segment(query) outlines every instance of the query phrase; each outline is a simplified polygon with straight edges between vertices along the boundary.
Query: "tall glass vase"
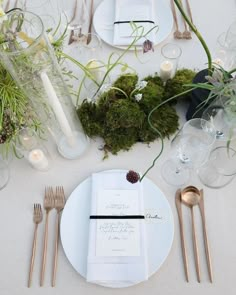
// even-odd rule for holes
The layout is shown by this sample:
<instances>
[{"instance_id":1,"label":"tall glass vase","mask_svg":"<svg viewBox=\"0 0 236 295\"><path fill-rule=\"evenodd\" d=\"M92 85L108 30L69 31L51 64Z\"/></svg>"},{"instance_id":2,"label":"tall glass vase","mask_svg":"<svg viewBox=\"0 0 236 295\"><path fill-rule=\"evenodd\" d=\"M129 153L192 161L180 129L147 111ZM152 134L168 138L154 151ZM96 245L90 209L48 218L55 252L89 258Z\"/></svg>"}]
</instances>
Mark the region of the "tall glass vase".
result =
<instances>
[{"instance_id":1,"label":"tall glass vase","mask_svg":"<svg viewBox=\"0 0 236 295\"><path fill-rule=\"evenodd\" d=\"M85 135L73 104L68 90L61 73L54 50L44 30L43 24L40 18L36 15L29 12L19 10L15 10L7 14L6 19L0 24L0 38L4 40L0 45L0 57L3 64L32 103L42 123L46 126L53 136L57 144L59 153L66 158L73 159L79 157L86 149L88 145L88 139Z\"/></svg>"}]
</instances>

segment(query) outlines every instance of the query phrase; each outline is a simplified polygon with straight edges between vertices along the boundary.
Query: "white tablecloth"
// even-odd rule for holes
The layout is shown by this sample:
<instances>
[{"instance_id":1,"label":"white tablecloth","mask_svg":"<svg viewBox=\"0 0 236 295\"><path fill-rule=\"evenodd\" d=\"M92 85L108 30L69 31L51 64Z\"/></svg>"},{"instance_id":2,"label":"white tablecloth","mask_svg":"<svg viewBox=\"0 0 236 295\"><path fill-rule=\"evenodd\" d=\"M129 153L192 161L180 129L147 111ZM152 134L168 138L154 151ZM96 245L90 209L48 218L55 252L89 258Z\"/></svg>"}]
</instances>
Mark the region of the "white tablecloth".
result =
<instances>
[{"instance_id":1,"label":"white tablecloth","mask_svg":"<svg viewBox=\"0 0 236 295\"><path fill-rule=\"evenodd\" d=\"M130 152L121 152L116 156L110 155L108 159L103 161L103 153L98 150L100 142L92 141L89 149L86 154L79 159L73 161L64 159L58 155L54 146L49 147L54 154L54 160L52 169L45 173L34 170L23 160L13 159L11 163L11 175L10 180L6 188L0 192L0 294L4 295L51 294L61 295L68 294L72 295L79 294L111 294L111 289L90 284L75 271L68 261L60 244L57 280L55 289L50 286L53 247L51 242L48 251L48 262L46 272L45 287L39 288L39 281L43 236L43 226L39 227L38 238L38 252L36 258L32 289L27 289L27 284L31 246L33 235L32 204L36 202L42 203L45 185L63 185L67 196L68 196L79 183L94 172L115 168L119 169L132 169L143 172L151 163L159 148L159 142L154 142L150 146L139 144L135 145ZM187 243L189 256L190 282L186 284L184 273L181 251L178 220L174 200L175 188L168 186L162 179L160 175L160 167L167 157L169 150L169 142L166 141L164 152L154 169L149 172L148 177L155 182L165 194L173 210L175 226L175 236L171 252L160 270L144 283L125 289L112 290L113 294L134 295L148 294L152 295L160 294L171 295L175 294L210 295L235 294L236 261L236 216L235 212L236 204L235 190L236 186L235 180L225 188L218 190L213 190L204 187L205 195L205 206L208 231L211 249L214 278L214 283L210 285L205 260L202 233L199 229L199 238L202 283L197 283L192 249L191 234L187 235ZM217 37L220 33L225 31L236 18L236 5L234 0L190 0L195 24L204 37L210 49L214 49ZM172 33L165 42L177 42L182 48L183 52L180 62L180 67L203 68L207 61L206 56L199 42L195 37L191 41L173 40ZM145 76L150 73L154 73L158 68L161 44L156 46L154 62L143 65L139 64L131 52L125 58L131 66L135 67L141 76ZM55 214L54 210L50 216L49 233L53 237ZM119 50L103 44L102 56L107 56L113 50ZM191 183L202 189L202 186L197 179ZM196 213L196 222L200 224L200 216ZM190 216L187 228L190 234ZM101 1L95 1L95 7ZM74 1L67 0L71 2L73 6ZM180 114L184 111L180 108ZM184 215L188 213L186 208Z\"/></svg>"}]
</instances>

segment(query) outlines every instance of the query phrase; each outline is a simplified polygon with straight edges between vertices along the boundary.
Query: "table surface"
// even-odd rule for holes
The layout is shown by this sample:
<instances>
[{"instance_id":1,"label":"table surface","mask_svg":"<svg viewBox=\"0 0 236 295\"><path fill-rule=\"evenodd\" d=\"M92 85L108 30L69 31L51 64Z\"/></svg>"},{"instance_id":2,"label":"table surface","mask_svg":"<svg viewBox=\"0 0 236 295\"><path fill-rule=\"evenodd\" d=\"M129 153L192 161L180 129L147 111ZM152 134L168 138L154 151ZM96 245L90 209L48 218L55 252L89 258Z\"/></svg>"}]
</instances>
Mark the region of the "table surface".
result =
<instances>
[{"instance_id":1,"label":"table surface","mask_svg":"<svg viewBox=\"0 0 236 295\"><path fill-rule=\"evenodd\" d=\"M38 235L38 244L32 288L27 288L27 282L34 226L32 220L32 204L38 202L43 203L44 189L46 185L63 185L67 198L78 184L94 172L110 169L132 169L143 172L149 166L160 147L158 140L150 145L137 144L128 152L120 152L117 156L109 155L108 160L103 160L103 153L99 150L100 140L91 140L90 147L82 157L76 160L67 160L58 155L55 147L50 144L49 149L53 156L53 167L47 172L40 172L32 169L25 160L13 159L10 164L11 173L9 182L6 188L0 192L0 226L1 230L0 247L0 295L51 294L110 294L111 289L87 283L72 267L66 257L60 243L59 250L59 259L56 288L51 288L50 283L51 277L55 212L51 213L49 228L50 239L45 283L45 287L39 287L39 277L42 253L43 231L43 224L40 225ZM192 244L190 232L190 211L184 208L184 214L186 225L187 250L189 254L190 282L186 283L184 273L181 250L178 220L174 198L176 188L167 185L162 179L160 173L160 167L170 154L169 142L165 140L165 147L164 152L154 168L149 172L148 176L164 193L169 202L173 212L175 228L175 234L172 248L169 255L159 271L152 276L149 280L129 288L111 290L115 294L166 294L194 294L221 295L223 292L228 295L235 295L236 253L236 232L232 229L236 228L236 216L235 212L236 204L235 191L236 185L234 181L224 188L216 190L206 188L198 180L195 175L190 183L204 189L205 195L205 206L209 239L212 258L214 281L212 285L209 281L204 250L199 212L196 209L196 215L198 231L202 280L200 285L197 281L194 265ZM210 49L214 50L218 35L226 30L232 22L236 20L236 4L234 0L190 0L195 24L204 37ZM152 62L144 65L138 63L132 52L127 53L125 59L136 68L141 77L157 71L160 58L160 47L167 42L174 42L180 45L183 51L180 61L180 67L203 69L207 61L206 56L199 42L194 35L191 41L174 40L171 33L167 39L156 47ZM104 57L112 51L122 52L103 43L103 53ZM181 123L184 119L184 110L182 105L179 109ZM95 1L96 7L100 1ZM70 4L75 2L68 0Z\"/></svg>"}]
</instances>

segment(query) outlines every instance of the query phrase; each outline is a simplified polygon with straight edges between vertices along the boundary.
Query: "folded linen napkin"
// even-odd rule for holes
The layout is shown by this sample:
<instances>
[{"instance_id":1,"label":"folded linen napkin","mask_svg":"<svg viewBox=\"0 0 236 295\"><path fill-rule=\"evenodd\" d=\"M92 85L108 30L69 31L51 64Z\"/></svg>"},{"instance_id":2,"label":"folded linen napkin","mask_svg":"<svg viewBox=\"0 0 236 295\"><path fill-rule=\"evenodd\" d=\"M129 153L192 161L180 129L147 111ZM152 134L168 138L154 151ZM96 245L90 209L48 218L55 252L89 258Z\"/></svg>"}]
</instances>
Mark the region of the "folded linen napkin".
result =
<instances>
[{"instance_id":1,"label":"folded linen napkin","mask_svg":"<svg viewBox=\"0 0 236 295\"><path fill-rule=\"evenodd\" d=\"M141 28L134 32L134 28L131 26L130 21L134 22L137 27L143 27L143 32L144 34L154 27L155 23L153 14L154 10L153 5L153 0L115 0L115 13L114 26L113 45L129 45L133 41L135 37L142 34ZM148 39L153 42L155 41L155 33L153 29L146 38L143 38L142 38L136 42L136 45L142 45L145 40Z\"/></svg>"},{"instance_id":2,"label":"folded linen napkin","mask_svg":"<svg viewBox=\"0 0 236 295\"><path fill-rule=\"evenodd\" d=\"M146 245L145 228L144 220L139 217L144 214L142 187L142 183L131 184L126 179L126 172L104 172L92 174L92 181L91 208L91 215L96 217L101 216L131 216L136 215L137 219L90 219L89 244L87 264L87 282L99 283L104 285L111 284L118 287L121 283L136 283L147 279L148 275Z\"/></svg>"}]
</instances>

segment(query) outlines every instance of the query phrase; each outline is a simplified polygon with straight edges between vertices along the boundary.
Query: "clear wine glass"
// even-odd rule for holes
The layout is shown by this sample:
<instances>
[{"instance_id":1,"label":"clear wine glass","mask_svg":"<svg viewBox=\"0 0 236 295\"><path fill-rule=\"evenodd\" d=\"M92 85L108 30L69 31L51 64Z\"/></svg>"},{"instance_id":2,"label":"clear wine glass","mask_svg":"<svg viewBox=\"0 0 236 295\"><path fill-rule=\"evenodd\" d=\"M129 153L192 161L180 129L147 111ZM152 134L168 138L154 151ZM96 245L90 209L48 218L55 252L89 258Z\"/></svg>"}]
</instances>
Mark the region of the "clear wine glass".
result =
<instances>
[{"instance_id":1,"label":"clear wine glass","mask_svg":"<svg viewBox=\"0 0 236 295\"><path fill-rule=\"evenodd\" d=\"M225 186L231 182L235 178L236 174L236 150L231 147L225 146L219 146L213 149L210 154L208 161L198 169L198 175L202 183L208 187L218 189L216 188L221 188Z\"/></svg>"},{"instance_id":2,"label":"clear wine glass","mask_svg":"<svg viewBox=\"0 0 236 295\"><path fill-rule=\"evenodd\" d=\"M210 122L200 118L195 118L187 121L171 142L171 146L172 156L163 164L161 172L163 179L169 184L177 186L181 186L185 184L189 181L191 175L191 171L201 166L208 158L211 149L215 141L216 133L214 127Z\"/></svg>"}]
</instances>

